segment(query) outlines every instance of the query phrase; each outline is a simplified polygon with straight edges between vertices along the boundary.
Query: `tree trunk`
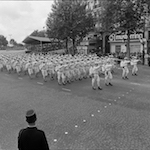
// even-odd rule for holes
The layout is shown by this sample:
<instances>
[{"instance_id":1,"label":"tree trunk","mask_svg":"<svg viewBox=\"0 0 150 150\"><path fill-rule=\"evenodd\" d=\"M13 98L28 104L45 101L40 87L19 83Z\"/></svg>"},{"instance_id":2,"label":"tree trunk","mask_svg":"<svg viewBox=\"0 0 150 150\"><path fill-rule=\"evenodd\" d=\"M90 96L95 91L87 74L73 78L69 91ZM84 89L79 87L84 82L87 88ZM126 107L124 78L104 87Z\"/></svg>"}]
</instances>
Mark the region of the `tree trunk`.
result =
<instances>
[{"instance_id":1,"label":"tree trunk","mask_svg":"<svg viewBox=\"0 0 150 150\"><path fill-rule=\"evenodd\" d=\"M106 46L105 39L106 35L103 31L102 34L102 50L104 55L106 53L105 48L105 44Z\"/></svg>"},{"instance_id":2,"label":"tree trunk","mask_svg":"<svg viewBox=\"0 0 150 150\"><path fill-rule=\"evenodd\" d=\"M65 41L66 53L68 54L69 53L68 46L68 38L66 38Z\"/></svg>"},{"instance_id":3,"label":"tree trunk","mask_svg":"<svg viewBox=\"0 0 150 150\"><path fill-rule=\"evenodd\" d=\"M142 63L144 66L145 62L145 52L144 45L145 43L143 41L142 46L143 46L142 55Z\"/></svg>"},{"instance_id":4,"label":"tree trunk","mask_svg":"<svg viewBox=\"0 0 150 150\"><path fill-rule=\"evenodd\" d=\"M76 49L75 44L75 39L72 39L73 47L73 49L72 54L75 55L75 47Z\"/></svg>"},{"instance_id":5,"label":"tree trunk","mask_svg":"<svg viewBox=\"0 0 150 150\"><path fill-rule=\"evenodd\" d=\"M128 30L127 33L127 57L130 58L130 30Z\"/></svg>"}]
</instances>

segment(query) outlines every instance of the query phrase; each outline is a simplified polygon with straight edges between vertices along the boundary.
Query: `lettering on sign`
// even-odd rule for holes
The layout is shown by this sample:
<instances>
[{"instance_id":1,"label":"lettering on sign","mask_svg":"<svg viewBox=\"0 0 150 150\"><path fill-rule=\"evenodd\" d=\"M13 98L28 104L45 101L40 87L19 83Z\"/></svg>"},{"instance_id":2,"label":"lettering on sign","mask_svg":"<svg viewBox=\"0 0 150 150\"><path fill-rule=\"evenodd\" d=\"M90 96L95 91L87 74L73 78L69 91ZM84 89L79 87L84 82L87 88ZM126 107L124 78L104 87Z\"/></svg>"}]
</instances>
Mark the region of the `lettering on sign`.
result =
<instances>
[{"instance_id":1,"label":"lettering on sign","mask_svg":"<svg viewBox=\"0 0 150 150\"><path fill-rule=\"evenodd\" d=\"M112 42L119 40L127 40L127 35L121 35L111 34L109 37L109 41ZM139 39L143 39L143 34L142 33L140 34L131 34L130 37L131 40Z\"/></svg>"}]
</instances>

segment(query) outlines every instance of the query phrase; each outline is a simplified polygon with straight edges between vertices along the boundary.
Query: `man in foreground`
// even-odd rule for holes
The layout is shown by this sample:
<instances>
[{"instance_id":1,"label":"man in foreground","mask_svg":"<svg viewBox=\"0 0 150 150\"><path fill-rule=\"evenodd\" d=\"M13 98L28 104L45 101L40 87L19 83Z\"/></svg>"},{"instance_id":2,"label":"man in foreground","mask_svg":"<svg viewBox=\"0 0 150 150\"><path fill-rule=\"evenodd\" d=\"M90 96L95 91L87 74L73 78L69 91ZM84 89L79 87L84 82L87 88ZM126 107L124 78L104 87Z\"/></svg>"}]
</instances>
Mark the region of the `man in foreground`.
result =
<instances>
[{"instance_id":1,"label":"man in foreground","mask_svg":"<svg viewBox=\"0 0 150 150\"><path fill-rule=\"evenodd\" d=\"M28 124L28 127L24 129L20 130L18 138L18 149L21 150L49 150L49 148L46 138L45 133L41 130L37 129L37 127L35 125L36 119L37 121L36 115L34 111L35 110L29 110L28 112L27 110L26 116L26 120Z\"/></svg>"}]
</instances>

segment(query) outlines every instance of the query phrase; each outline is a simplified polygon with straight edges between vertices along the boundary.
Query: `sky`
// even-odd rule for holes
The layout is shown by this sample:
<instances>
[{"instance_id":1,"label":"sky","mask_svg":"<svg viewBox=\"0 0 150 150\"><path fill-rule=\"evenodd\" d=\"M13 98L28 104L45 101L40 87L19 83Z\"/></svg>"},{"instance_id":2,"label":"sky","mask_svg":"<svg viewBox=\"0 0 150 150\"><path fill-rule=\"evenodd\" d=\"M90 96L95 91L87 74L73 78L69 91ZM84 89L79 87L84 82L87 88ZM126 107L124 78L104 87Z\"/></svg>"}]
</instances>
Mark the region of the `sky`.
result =
<instances>
[{"instance_id":1,"label":"sky","mask_svg":"<svg viewBox=\"0 0 150 150\"><path fill-rule=\"evenodd\" d=\"M35 0L37 1L29 0L31 1L23 0L15 0L17 1L10 0L12 1L4 0L0 0L0 35L4 35L7 39L9 41L10 39L14 39L17 43L22 43L23 40L35 30L43 30L43 26L44 28L46 25L46 20L48 15L51 11L51 7L53 3L53 0L46 0L48 1L40 0Z\"/></svg>"}]
</instances>

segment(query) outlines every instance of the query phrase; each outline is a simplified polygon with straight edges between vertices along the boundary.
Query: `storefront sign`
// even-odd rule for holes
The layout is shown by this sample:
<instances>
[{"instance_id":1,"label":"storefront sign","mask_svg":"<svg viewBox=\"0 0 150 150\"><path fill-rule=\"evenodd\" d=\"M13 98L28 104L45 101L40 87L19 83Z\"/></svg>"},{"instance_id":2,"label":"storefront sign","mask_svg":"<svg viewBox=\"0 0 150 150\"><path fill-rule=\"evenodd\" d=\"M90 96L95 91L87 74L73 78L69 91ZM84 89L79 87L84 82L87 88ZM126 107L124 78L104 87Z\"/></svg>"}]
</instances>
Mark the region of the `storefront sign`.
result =
<instances>
[{"instance_id":1,"label":"storefront sign","mask_svg":"<svg viewBox=\"0 0 150 150\"><path fill-rule=\"evenodd\" d=\"M109 37L109 41L112 42L114 42L120 40L127 40L127 35L121 35L111 34ZM139 39L143 39L143 34L142 33L140 34L131 34L130 37L131 40Z\"/></svg>"}]
</instances>

